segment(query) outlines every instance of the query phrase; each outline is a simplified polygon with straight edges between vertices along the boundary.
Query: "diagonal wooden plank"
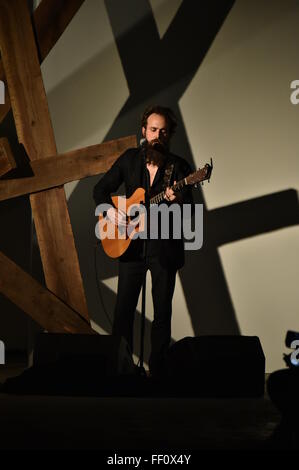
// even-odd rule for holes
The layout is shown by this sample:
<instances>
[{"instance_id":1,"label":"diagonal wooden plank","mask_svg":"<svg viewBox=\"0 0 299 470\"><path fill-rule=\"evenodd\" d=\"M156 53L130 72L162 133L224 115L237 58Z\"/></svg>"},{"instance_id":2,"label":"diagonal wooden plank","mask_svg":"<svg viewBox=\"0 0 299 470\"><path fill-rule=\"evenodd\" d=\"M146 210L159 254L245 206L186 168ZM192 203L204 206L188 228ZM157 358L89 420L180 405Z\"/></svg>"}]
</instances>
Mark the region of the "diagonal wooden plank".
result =
<instances>
[{"instance_id":1,"label":"diagonal wooden plank","mask_svg":"<svg viewBox=\"0 0 299 470\"><path fill-rule=\"evenodd\" d=\"M2 58L9 87L12 106L19 143L23 144L28 156L32 160L57 154L53 130L50 119L47 101L41 74L33 32L27 3L22 0L15 0L11 2L0 0L0 41ZM87 319L88 312L81 274L68 211L64 189L62 187L31 195L30 199L47 287L60 298Z\"/></svg>"},{"instance_id":2,"label":"diagonal wooden plank","mask_svg":"<svg viewBox=\"0 0 299 470\"><path fill-rule=\"evenodd\" d=\"M16 167L16 164L13 156L11 150L9 143L7 138L0 138L0 176L4 175L5 174L12 169Z\"/></svg>"},{"instance_id":3,"label":"diagonal wooden plank","mask_svg":"<svg viewBox=\"0 0 299 470\"><path fill-rule=\"evenodd\" d=\"M87 333L94 334L96 333L90 326L88 322L51 292L44 287L16 264L2 253L0 251L0 292L4 295L45 329L50 332L63 333Z\"/></svg>"},{"instance_id":4,"label":"diagonal wooden plank","mask_svg":"<svg viewBox=\"0 0 299 470\"><path fill-rule=\"evenodd\" d=\"M53 167L68 179L71 172L78 177L72 179L74 180L83 178L86 176L92 176L96 174L106 172L111 166L114 161L127 149L137 146L137 139L135 135L132 135L109 141L99 144L92 145L87 147L69 151L63 154L49 157L34 161L32 161L31 166L36 175L44 174L46 172L51 172ZM72 166L78 167L73 170Z\"/></svg>"},{"instance_id":5,"label":"diagonal wooden plank","mask_svg":"<svg viewBox=\"0 0 299 470\"><path fill-rule=\"evenodd\" d=\"M42 0L33 13L33 22L38 45L40 62L43 61L53 47L84 1L85 0ZM5 105L1 105L0 110L0 123L4 119L11 107L9 92L8 88L6 86L6 100ZM6 79L4 69L0 58L0 78L6 85Z\"/></svg>"},{"instance_id":6,"label":"diagonal wooden plank","mask_svg":"<svg viewBox=\"0 0 299 470\"><path fill-rule=\"evenodd\" d=\"M56 154L56 147L53 129L50 122L50 117L47 100L41 75L30 18L26 3L19 0L8 2L0 0L0 45L5 72L10 94L14 118L18 136L19 142L23 144L26 152L31 160Z\"/></svg>"},{"instance_id":7,"label":"diagonal wooden plank","mask_svg":"<svg viewBox=\"0 0 299 470\"><path fill-rule=\"evenodd\" d=\"M48 54L54 45L58 40L76 13L84 2L84 0L42 0L34 12L34 22L39 52L40 52L40 59L43 60Z\"/></svg>"},{"instance_id":8,"label":"diagonal wooden plank","mask_svg":"<svg viewBox=\"0 0 299 470\"><path fill-rule=\"evenodd\" d=\"M0 201L27 194L32 193L62 185L68 182L79 180L86 177L106 172L114 162L127 148L136 147L136 136L131 136L91 146L81 149L71 151L67 153L45 158L31 162L31 166L36 176L14 179L9 179L0 181ZM1 173L1 144L0 146L0 175Z\"/></svg>"}]
</instances>

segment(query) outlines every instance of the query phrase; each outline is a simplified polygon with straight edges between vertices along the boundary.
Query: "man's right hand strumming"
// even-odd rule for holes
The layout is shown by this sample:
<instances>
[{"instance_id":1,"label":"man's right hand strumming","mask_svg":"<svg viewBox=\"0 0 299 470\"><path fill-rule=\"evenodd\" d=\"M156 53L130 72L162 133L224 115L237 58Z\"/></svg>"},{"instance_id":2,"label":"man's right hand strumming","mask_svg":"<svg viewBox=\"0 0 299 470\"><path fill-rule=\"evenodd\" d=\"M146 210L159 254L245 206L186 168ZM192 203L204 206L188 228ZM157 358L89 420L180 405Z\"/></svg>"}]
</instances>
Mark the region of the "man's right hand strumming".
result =
<instances>
[{"instance_id":1,"label":"man's right hand strumming","mask_svg":"<svg viewBox=\"0 0 299 470\"><path fill-rule=\"evenodd\" d=\"M115 224L117 226L127 226L128 224L126 218L126 213L113 207L112 207L107 210L107 216L111 222Z\"/></svg>"}]
</instances>

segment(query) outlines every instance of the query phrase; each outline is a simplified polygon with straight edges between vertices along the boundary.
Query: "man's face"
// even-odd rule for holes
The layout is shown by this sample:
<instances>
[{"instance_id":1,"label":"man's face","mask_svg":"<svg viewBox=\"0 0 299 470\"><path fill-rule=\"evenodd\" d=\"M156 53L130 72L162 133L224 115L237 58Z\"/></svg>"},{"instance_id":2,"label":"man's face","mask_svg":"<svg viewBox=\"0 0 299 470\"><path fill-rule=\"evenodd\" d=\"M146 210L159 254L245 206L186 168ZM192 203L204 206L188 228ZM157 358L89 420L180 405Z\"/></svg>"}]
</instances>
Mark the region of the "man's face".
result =
<instances>
[{"instance_id":1,"label":"man's face","mask_svg":"<svg viewBox=\"0 0 299 470\"><path fill-rule=\"evenodd\" d=\"M156 142L161 144L168 149L169 139L170 141L169 133L166 120L164 116L154 113L148 117L147 122L147 126L142 128L142 134L146 139L149 144L153 144Z\"/></svg>"}]
</instances>

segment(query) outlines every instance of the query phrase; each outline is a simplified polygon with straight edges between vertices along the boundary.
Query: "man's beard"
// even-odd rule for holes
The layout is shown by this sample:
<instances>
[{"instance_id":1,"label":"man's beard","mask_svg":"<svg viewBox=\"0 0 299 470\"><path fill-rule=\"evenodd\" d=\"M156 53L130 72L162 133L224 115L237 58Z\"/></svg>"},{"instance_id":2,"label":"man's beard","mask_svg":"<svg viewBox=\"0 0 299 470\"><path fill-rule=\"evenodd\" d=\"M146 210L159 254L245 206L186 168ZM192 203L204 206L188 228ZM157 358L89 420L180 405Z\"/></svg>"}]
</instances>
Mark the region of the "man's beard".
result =
<instances>
[{"instance_id":1,"label":"man's beard","mask_svg":"<svg viewBox=\"0 0 299 470\"><path fill-rule=\"evenodd\" d=\"M163 165L166 159L168 151L168 146L162 142L158 139L154 140L146 143L146 162L150 164L156 165L159 167Z\"/></svg>"}]
</instances>

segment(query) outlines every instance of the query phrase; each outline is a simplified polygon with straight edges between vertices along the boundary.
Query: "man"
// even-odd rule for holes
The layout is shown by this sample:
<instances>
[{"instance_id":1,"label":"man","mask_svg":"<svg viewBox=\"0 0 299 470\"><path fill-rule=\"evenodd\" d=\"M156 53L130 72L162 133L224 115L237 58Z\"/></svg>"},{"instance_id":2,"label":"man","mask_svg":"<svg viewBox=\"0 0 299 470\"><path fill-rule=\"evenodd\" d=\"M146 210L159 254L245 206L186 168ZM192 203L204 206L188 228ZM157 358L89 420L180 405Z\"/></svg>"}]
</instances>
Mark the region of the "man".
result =
<instances>
[{"instance_id":1,"label":"man","mask_svg":"<svg viewBox=\"0 0 299 470\"><path fill-rule=\"evenodd\" d=\"M145 273L149 268L152 279L152 294L154 310L154 316L151 332L151 353L149 361L150 374L155 377L163 373L165 359L171 337L171 327L172 299L174 291L177 270L184 265L184 246L183 239L152 239L144 240L139 238L132 241L127 250L119 259L119 272L117 296L112 334L124 336L133 351L133 330L134 316ZM156 105L146 109L142 118L142 134L145 140L143 145L136 149L130 149L123 153L97 184L94 189L94 199L97 205L103 203L108 203L112 205L111 193L116 192L120 185L124 182L126 191L126 197L130 197L135 190L140 187L144 188L150 197L164 190L165 194L163 203L169 205L175 202L180 204L192 203L192 190L186 186L181 192L174 193L170 186L192 173L188 163L182 158L170 153L169 148L170 140L177 126L176 119L171 109ZM117 225L127 225L123 214L119 215L113 206L107 212L107 217Z\"/></svg>"}]
</instances>

